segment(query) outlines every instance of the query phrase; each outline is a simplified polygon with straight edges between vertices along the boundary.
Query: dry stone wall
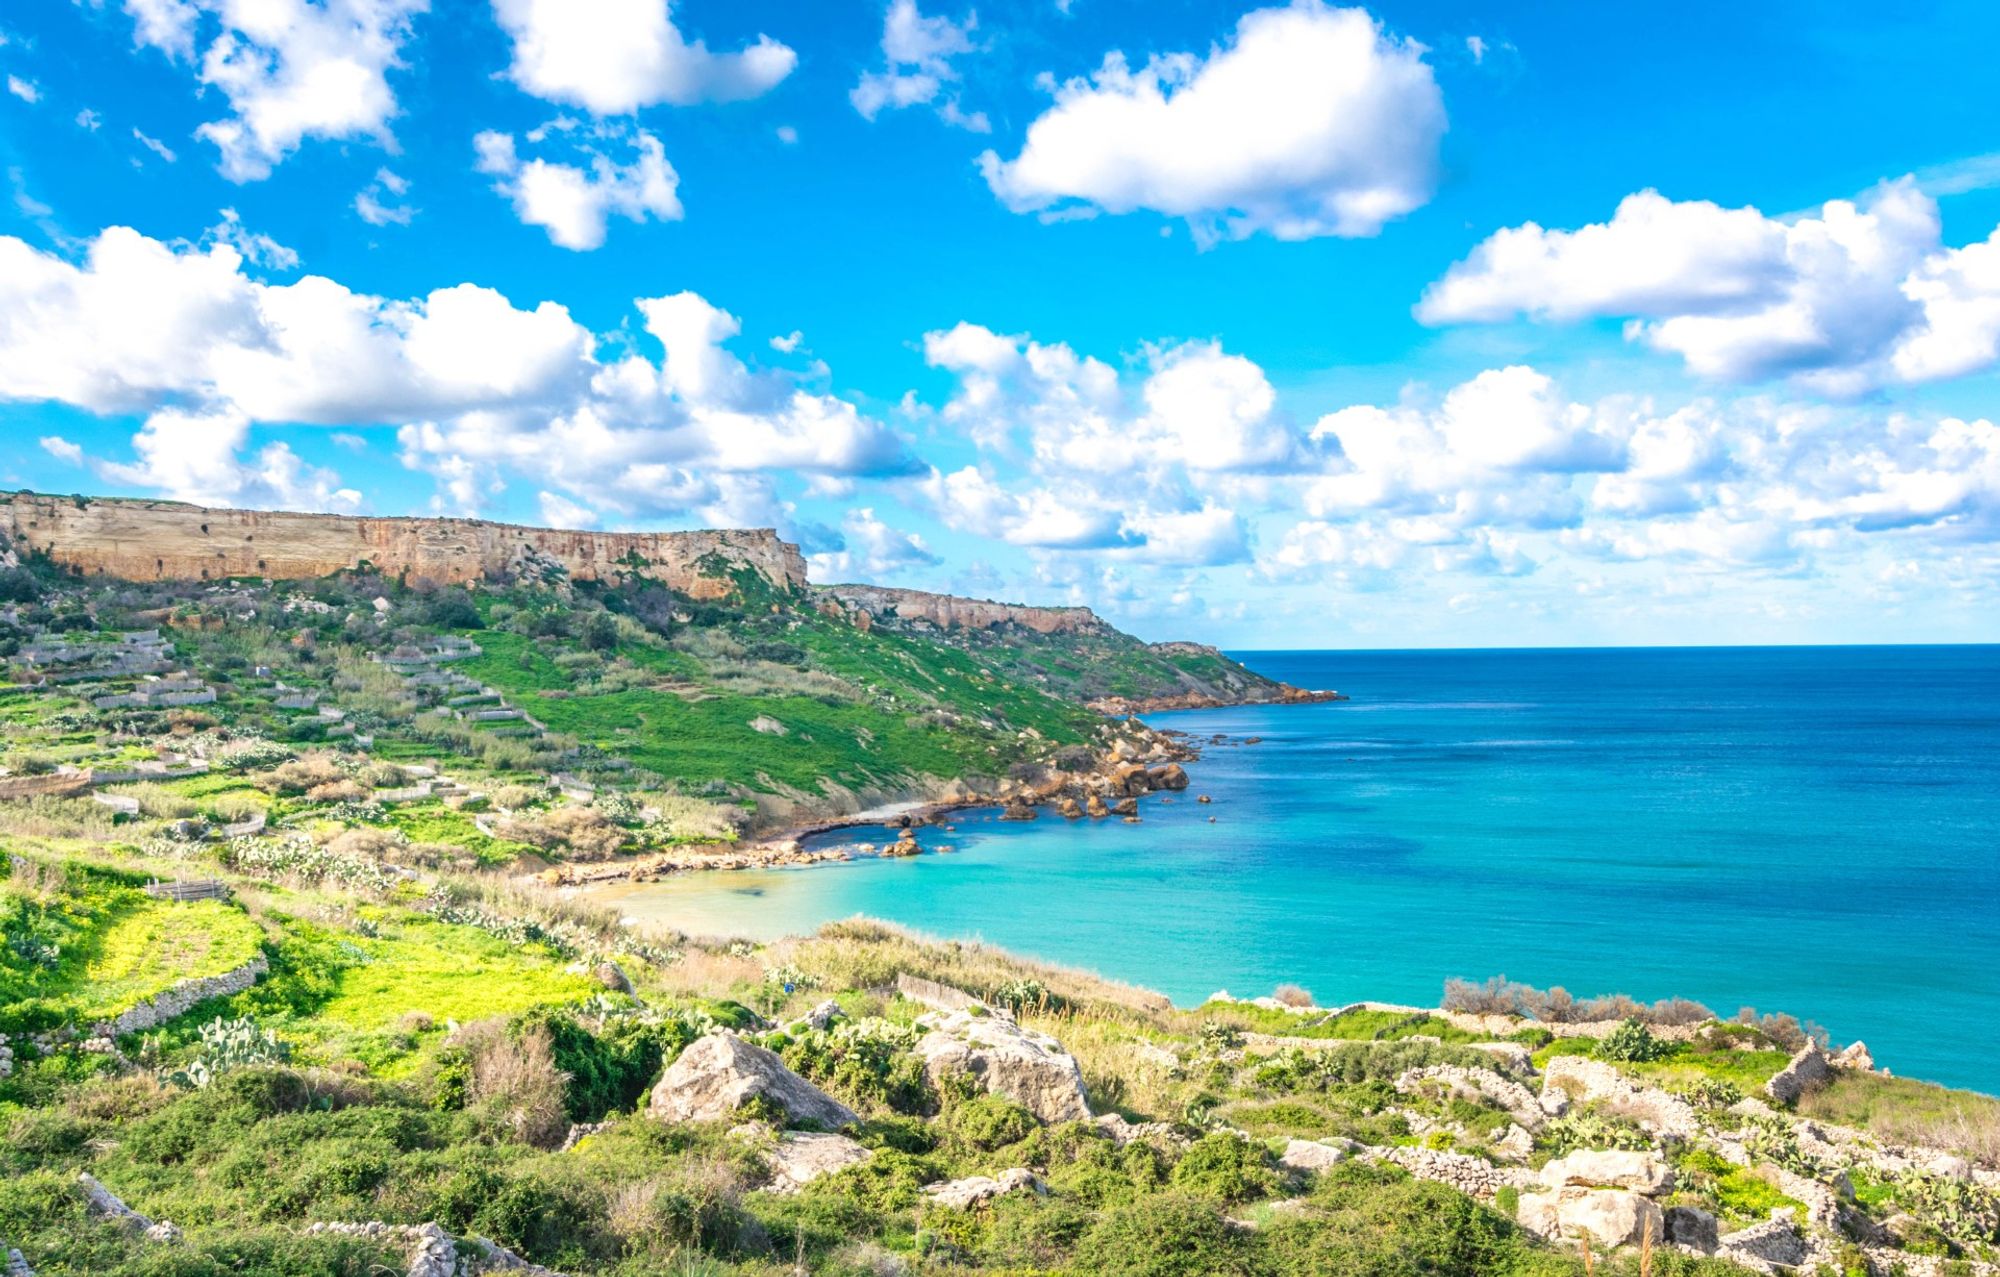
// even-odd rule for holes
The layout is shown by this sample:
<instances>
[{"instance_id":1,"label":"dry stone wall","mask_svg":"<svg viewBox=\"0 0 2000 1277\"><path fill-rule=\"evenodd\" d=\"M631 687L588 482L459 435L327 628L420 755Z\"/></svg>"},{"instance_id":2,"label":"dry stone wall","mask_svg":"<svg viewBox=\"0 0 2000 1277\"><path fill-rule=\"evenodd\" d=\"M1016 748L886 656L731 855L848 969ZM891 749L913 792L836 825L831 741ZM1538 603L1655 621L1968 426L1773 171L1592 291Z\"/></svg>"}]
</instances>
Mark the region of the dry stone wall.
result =
<instances>
[{"instance_id":1,"label":"dry stone wall","mask_svg":"<svg viewBox=\"0 0 2000 1277\"><path fill-rule=\"evenodd\" d=\"M92 500L24 494L0 494L0 529L15 546L40 553L75 571L138 580L216 580L234 577L314 579L365 564L385 573L446 584L462 584L498 574L556 565L574 579L598 580L634 571L696 598L720 598L734 589L731 580L703 574L702 564L712 555L756 571L778 587L804 588L807 570L799 550L768 529L646 533L614 533L541 529L470 520L433 518L375 518L282 512L212 509L164 501Z\"/></svg>"}]
</instances>

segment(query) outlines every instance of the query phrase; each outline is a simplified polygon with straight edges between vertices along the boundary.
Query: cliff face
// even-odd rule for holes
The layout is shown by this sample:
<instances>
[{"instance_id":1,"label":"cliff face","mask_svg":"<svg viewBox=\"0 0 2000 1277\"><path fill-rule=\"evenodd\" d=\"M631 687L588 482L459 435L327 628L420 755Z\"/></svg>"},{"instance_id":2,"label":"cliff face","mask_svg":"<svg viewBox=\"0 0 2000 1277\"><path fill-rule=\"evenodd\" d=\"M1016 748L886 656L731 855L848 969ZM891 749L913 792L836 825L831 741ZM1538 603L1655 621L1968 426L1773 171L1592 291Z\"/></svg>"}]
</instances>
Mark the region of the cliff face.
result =
<instances>
[{"instance_id":1,"label":"cliff face","mask_svg":"<svg viewBox=\"0 0 2000 1277\"><path fill-rule=\"evenodd\" d=\"M804 588L806 568L798 547L781 541L772 530L618 533L559 531L460 519L385 518L213 509L171 502L112 500L77 501L66 497L0 494L0 527L20 549L37 551L72 570L136 580L249 578L312 579L366 564L378 571L443 584L459 584L540 565L557 564L575 579L597 580L634 571L696 598L719 598L732 592L733 581L703 574L699 565L711 555L755 571L781 588Z\"/></svg>"},{"instance_id":2,"label":"cliff face","mask_svg":"<svg viewBox=\"0 0 2000 1277\"><path fill-rule=\"evenodd\" d=\"M865 613L873 620L892 615L900 621L925 621L941 629L987 629L1011 623L1041 634L1069 633L1110 634L1113 629L1086 607L1036 607L963 598L915 590L863 585L842 584L816 587L823 600L832 600L841 610Z\"/></svg>"}]
</instances>

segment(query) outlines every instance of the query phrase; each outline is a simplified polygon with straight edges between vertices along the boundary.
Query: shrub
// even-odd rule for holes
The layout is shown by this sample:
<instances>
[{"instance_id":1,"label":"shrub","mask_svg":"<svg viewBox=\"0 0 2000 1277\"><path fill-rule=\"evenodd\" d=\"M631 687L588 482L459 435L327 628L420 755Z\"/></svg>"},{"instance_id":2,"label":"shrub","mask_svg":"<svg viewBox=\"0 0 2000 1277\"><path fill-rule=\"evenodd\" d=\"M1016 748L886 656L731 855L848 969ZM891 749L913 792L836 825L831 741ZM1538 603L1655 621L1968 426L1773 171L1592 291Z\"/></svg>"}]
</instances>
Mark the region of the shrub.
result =
<instances>
[{"instance_id":1,"label":"shrub","mask_svg":"<svg viewBox=\"0 0 2000 1277\"><path fill-rule=\"evenodd\" d=\"M1656 1061L1674 1053L1674 1044L1662 1041L1654 1036L1644 1023L1635 1018L1628 1018L1599 1043L1596 1052L1601 1058L1615 1061L1636 1063Z\"/></svg>"},{"instance_id":2,"label":"shrub","mask_svg":"<svg viewBox=\"0 0 2000 1277\"><path fill-rule=\"evenodd\" d=\"M1301 1009L1315 1007L1314 996L1300 985L1288 983L1277 986L1273 994L1275 1000L1286 1006Z\"/></svg>"},{"instance_id":3,"label":"shrub","mask_svg":"<svg viewBox=\"0 0 2000 1277\"><path fill-rule=\"evenodd\" d=\"M1092 1270L1107 1277L1249 1277L1262 1271L1255 1239L1232 1230L1212 1204L1195 1197L1169 1194L1144 1198L1108 1212L1084 1239L1079 1252L1090 1257Z\"/></svg>"},{"instance_id":4,"label":"shrub","mask_svg":"<svg viewBox=\"0 0 2000 1277\"><path fill-rule=\"evenodd\" d=\"M445 1069L462 1062L464 1104L485 1110L525 1144L553 1148L567 1132L567 1077L555 1063L552 1034L544 1024L525 1024L516 1029L498 1018L463 1026L453 1038L440 1065Z\"/></svg>"},{"instance_id":5,"label":"shrub","mask_svg":"<svg viewBox=\"0 0 2000 1277\"><path fill-rule=\"evenodd\" d=\"M276 1065L289 1059L291 1049L270 1030L260 1030L253 1019L246 1017L228 1020L219 1017L200 1028L201 1053L185 1066L167 1074L164 1080L187 1089L206 1089L219 1074L240 1068Z\"/></svg>"},{"instance_id":6,"label":"shrub","mask_svg":"<svg viewBox=\"0 0 2000 1277\"><path fill-rule=\"evenodd\" d=\"M993 1094L981 1094L950 1106L944 1116L945 1125L954 1138L973 1149L991 1151L1017 1143L1035 1132L1038 1124L1032 1113L1006 1097Z\"/></svg>"},{"instance_id":7,"label":"shrub","mask_svg":"<svg viewBox=\"0 0 2000 1277\"><path fill-rule=\"evenodd\" d=\"M1203 1137L1188 1148L1173 1168L1170 1181L1178 1189L1194 1195L1227 1203L1241 1202L1266 1195L1276 1186L1278 1177L1270 1167L1264 1150L1229 1132L1215 1132Z\"/></svg>"}]
</instances>

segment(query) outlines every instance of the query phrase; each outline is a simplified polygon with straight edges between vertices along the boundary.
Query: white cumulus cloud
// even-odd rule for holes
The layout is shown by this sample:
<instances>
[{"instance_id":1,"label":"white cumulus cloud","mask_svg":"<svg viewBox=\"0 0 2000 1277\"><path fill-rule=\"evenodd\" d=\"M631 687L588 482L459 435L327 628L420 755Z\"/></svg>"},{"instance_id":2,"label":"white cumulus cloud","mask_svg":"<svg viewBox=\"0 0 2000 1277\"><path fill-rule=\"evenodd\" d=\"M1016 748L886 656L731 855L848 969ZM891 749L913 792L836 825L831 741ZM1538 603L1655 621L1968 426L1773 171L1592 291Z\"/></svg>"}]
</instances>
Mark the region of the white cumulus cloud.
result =
<instances>
[{"instance_id":1,"label":"white cumulus cloud","mask_svg":"<svg viewBox=\"0 0 2000 1277\"><path fill-rule=\"evenodd\" d=\"M513 60L507 75L525 92L548 101L578 106L600 116L628 114L647 106L751 99L769 91L788 76L798 61L793 49L763 34L741 50L712 52L701 39L688 40L674 23L668 0L493 0L494 15L513 42Z\"/></svg>"},{"instance_id":2,"label":"white cumulus cloud","mask_svg":"<svg viewBox=\"0 0 2000 1277\"><path fill-rule=\"evenodd\" d=\"M1290 241L1321 236L1368 236L1430 199L1446 117L1441 94L1420 44L1388 35L1364 9L1332 7L1318 0L1297 0L1288 7L1255 10L1239 20L1233 41L1208 53L1160 55L1134 70L1121 52L1108 53L1097 73L1056 86L1054 105L1031 124L1020 153L1010 161L989 150L979 161L993 192L1015 211L1154 211L1187 220L1199 236L1240 238L1262 233Z\"/></svg>"},{"instance_id":3,"label":"white cumulus cloud","mask_svg":"<svg viewBox=\"0 0 2000 1277\"><path fill-rule=\"evenodd\" d=\"M138 42L192 63L200 84L220 91L232 114L202 125L195 133L218 148L220 171L233 182L260 180L307 139L390 141L389 123L399 108L387 74L402 65L400 53L411 37L413 17L427 10L428 0L127 0Z\"/></svg>"},{"instance_id":4,"label":"white cumulus cloud","mask_svg":"<svg viewBox=\"0 0 2000 1277\"><path fill-rule=\"evenodd\" d=\"M478 170L496 178L495 190L509 199L523 224L543 227L554 244L576 251L594 250L604 244L609 216L616 215L635 222L680 220L684 212L677 193L678 177L657 137L644 130L594 132L577 146L579 164L520 157L513 134L483 131L474 138ZM566 134L565 130L538 129L527 136L532 143ZM619 163L605 148L620 145L630 148L630 162Z\"/></svg>"},{"instance_id":5,"label":"white cumulus cloud","mask_svg":"<svg viewBox=\"0 0 2000 1277\"><path fill-rule=\"evenodd\" d=\"M964 113L955 94L947 94L947 86L958 82L959 74L951 59L976 49L971 36L977 25L976 13L969 12L961 23L944 16L922 16L914 0L892 0L885 13L881 43L886 65L882 70L865 72L849 94L852 105L865 118L873 121L882 110L934 104L940 117L950 124L983 134L990 131L990 122L982 112Z\"/></svg>"},{"instance_id":6,"label":"white cumulus cloud","mask_svg":"<svg viewBox=\"0 0 2000 1277\"><path fill-rule=\"evenodd\" d=\"M1530 223L1496 232L1428 289L1416 311L1426 324L1493 322L1520 316L1546 322L1625 317L1628 337L1682 358L1697 375L1733 381L1789 376L1817 389L1843 395L1886 383L1934 380L1990 367L2000 355L2000 238L1953 249L1942 244L1937 204L1912 178L1882 184L1858 201L1832 200L1813 213L1786 218L1700 201L1674 201L1650 190L1626 197L1610 220L1564 232Z\"/></svg>"}]
</instances>

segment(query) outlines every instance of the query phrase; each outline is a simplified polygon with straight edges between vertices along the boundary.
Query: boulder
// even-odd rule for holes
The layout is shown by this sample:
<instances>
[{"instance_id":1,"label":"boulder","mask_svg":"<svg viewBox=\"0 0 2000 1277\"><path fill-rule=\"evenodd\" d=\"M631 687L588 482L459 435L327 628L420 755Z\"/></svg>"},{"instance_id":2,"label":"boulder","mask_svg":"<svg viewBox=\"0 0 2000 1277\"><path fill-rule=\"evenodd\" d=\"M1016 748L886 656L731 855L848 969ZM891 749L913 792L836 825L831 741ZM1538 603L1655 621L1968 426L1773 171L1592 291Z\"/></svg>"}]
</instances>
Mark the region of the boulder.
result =
<instances>
[{"instance_id":1,"label":"boulder","mask_svg":"<svg viewBox=\"0 0 2000 1277\"><path fill-rule=\"evenodd\" d=\"M1132 797L1124 797L1114 804L1109 809L1112 814L1124 817L1136 817L1139 811L1137 799Z\"/></svg>"},{"instance_id":2,"label":"boulder","mask_svg":"<svg viewBox=\"0 0 2000 1277\"><path fill-rule=\"evenodd\" d=\"M922 1191L926 1199L933 1204L956 1210L970 1210L997 1197L1023 1190L1046 1192L1036 1176L1026 1168L1014 1168L1002 1172L996 1177L979 1176L926 1186Z\"/></svg>"},{"instance_id":3,"label":"boulder","mask_svg":"<svg viewBox=\"0 0 2000 1277\"><path fill-rule=\"evenodd\" d=\"M761 1098L777 1105L794 1121L812 1121L833 1129L858 1121L854 1112L787 1068L777 1054L728 1033L715 1032L696 1041L668 1068L652 1091L648 1113L659 1119L680 1122L717 1120L731 1117L746 1103Z\"/></svg>"},{"instance_id":4,"label":"boulder","mask_svg":"<svg viewBox=\"0 0 2000 1277\"><path fill-rule=\"evenodd\" d=\"M1665 1220L1661 1209L1643 1195L1620 1189L1598 1190L1570 1186L1545 1193L1522 1195L1516 1217L1523 1226L1552 1240L1585 1237L1608 1248L1639 1244L1649 1237L1655 1246L1666 1240Z\"/></svg>"},{"instance_id":5,"label":"boulder","mask_svg":"<svg viewBox=\"0 0 2000 1277\"><path fill-rule=\"evenodd\" d=\"M1110 812L1101 794L1093 792L1086 796L1085 811L1087 815L1093 818L1103 818L1108 816Z\"/></svg>"},{"instance_id":6,"label":"boulder","mask_svg":"<svg viewBox=\"0 0 2000 1277\"><path fill-rule=\"evenodd\" d=\"M777 1192L793 1192L820 1177L869 1160L874 1153L852 1139L838 1134L788 1131L780 1134L774 1147L764 1153L764 1160L772 1175L770 1190Z\"/></svg>"},{"instance_id":7,"label":"boulder","mask_svg":"<svg viewBox=\"0 0 2000 1277\"><path fill-rule=\"evenodd\" d=\"M1318 1141L1293 1138L1288 1141L1278 1158L1279 1165L1287 1169L1299 1172L1318 1172L1326 1170L1348 1158L1351 1152L1346 1142Z\"/></svg>"},{"instance_id":8,"label":"boulder","mask_svg":"<svg viewBox=\"0 0 2000 1277\"><path fill-rule=\"evenodd\" d=\"M1134 796L1149 792L1152 788L1151 775L1148 769L1140 764L1123 764L1113 770L1111 777L1113 791L1121 795Z\"/></svg>"},{"instance_id":9,"label":"boulder","mask_svg":"<svg viewBox=\"0 0 2000 1277\"><path fill-rule=\"evenodd\" d=\"M915 1048L933 1082L958 1074L969 1074L985 1091L1015 1100L1046 1123L1090 1119L1081 1071L1075 1059L1063 1051L1055 1039L996 1016L980 1006L949 1013L928 1015L917 1022L928 1030Z\"/></svg>"},{"instance_id":10,"label":"boulder","mask_svg":"<svg viewBox=\"0 0 2000 1277\"><path fill-rule=\"evenodd\" d=\"M1835 1067L1869 1071L1874 1071L1876 1066L1871 1053L1863 1042L1857 1041L1830 1056L1830 1061Z\"/></svg>"},{"instance_id":11,"label":"boulder","mask_svg":"<svg viewBox=\"0 0 2000 1277\"><path fill-rule=\"evenodd\" d=\"M1183 791L1189 787L1189 777L1179 763L1169 763L1159 767L1150 769L1148 774L1151 787L1156 790Z\"/></svg>"},{"instance_id":12,"label":"boulder","mask_svg":"<svg viewBox=\"0 0 2000 1277\"><path fill-rule=\"evenodd\" d=\"M1551 1161L1540 1172L1542 1182L1553 1188L1572 1186L1627 1189L1648 1195L1658 1195L1673 1186L1673 1172L1664 1160L1652 1153L1623 1150L1578 1150Z\"/></svg>"},{"instance_id":13,"label":"boulder","mask_svg":"<svg viewBox=\"0 0 2000 1277\"><path fill-rule=\"evenodd\" d=\"M4 1272L6 1277L37 1277L19 1249L10 1248L6 1251Z\"/></svg>"},{"instance_id":14,"label":"boulder","mask_svg":"<svg viewBox=\"0 0 2000 1277\"><path fill-rule=\"evenodd\" d=\"M1832 1076L1833 1063L1817 1043L1809 1041L1791 1060L1788 1064L1765 1084L1766 1093L1777 1103L1788 1106L1794 1104L1806 1091L1825 1084Z\"/></svg>"},{"instance_id":15,"label":"boulder","mask_svg":"<svg viewBox=\"0 0 2000 1277\"><path fill-rule=\"evenodd\" d=\"M1074 820L1082 818L1084 814L1083 809L1073 797L1065 797L1058 803L1057 812L1065 819Z\"/></svg>"},{"instance_id":16,"label":"boulder","mask_svg":"<svg viewBox=\"0 0 2000 1277\"><path fill-rule=\"evenodd\" d=\"M1701 1208L1690 1206L1672 1206L1664 1211L1668 1243L1686 1247L1705 1255L1713 1254L1719 1246L1719 1228L1716 1216Z\"/></svg>"},{"instance_id":17,"label":"boulder","mask_svg":"<svg viewBox=\"0 0 2000 1277\"><path fill-rule=\"evenodd\" d=\"M1003 809L1000 819L1007 821L1031 821L1038 818L1038 813L1033 807L1019 801L1015 801L1007 804Z\"/></svg>"}]
</instances>

